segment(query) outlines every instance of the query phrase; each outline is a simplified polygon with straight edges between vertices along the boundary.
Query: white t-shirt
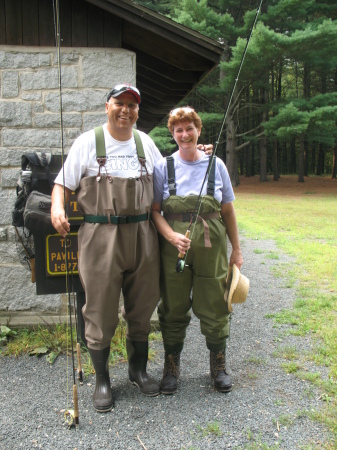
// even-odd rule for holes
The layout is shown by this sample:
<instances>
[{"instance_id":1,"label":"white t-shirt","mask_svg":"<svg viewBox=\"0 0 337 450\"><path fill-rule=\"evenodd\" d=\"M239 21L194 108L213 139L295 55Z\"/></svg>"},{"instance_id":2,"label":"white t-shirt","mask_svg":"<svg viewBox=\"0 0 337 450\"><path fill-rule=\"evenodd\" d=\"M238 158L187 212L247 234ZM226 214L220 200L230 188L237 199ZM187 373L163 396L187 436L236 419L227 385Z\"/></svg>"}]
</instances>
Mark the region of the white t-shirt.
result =
<instances>
[{"instance_id":1,"label":"white t-shirt","mask_svg":"<svg viewBox=\"0 0 337 450\"><path fill-rule=\"evenodd\" d=\"M177 150L173 155L175 171L176 195L180 196L199 195L202 184L205 176L209 161L209 157L203 153L200 159L192 162L183 160ZM215 181L215 185L214 198L221 203L227 203L232 202L235 198L230 179L226 166L220 158L216 158ZM169 193L168 182L167 163L165 158L157 162L154 169L154 203L160 203L171 195ZM202 196L207 194L207 179L203 187Z\"/></svg>"},{"instance_id":2,"label":"white t-shirt","mask_svg":"<svg viewBox=\"0 0 337 450\"><path fill-rule=\"evenodd\" d=\"M64 185L71 190L76 190L79 185L81 178L89 176L96 176L98 172L99 166L96 157L96 143L94 130L91 130L79 136L72 145L64 165L64 177L65 181L63 184L63 170L60 171L55 180L56 184ZM129 178L136 178L140 176L141 168L138 159L134 137L127 141L116 141L110 134L107 129L107 124L103 125L106 150L106 162L105 167L109 175L118 177ZM146 161L146 166L149 174L153 173L154 166L157 161L162 158L161 154L151 138L142 132L138 131L143 145ZM103 167L100 174L106 174L105 169Z\"/></svg>"}]
</instances>

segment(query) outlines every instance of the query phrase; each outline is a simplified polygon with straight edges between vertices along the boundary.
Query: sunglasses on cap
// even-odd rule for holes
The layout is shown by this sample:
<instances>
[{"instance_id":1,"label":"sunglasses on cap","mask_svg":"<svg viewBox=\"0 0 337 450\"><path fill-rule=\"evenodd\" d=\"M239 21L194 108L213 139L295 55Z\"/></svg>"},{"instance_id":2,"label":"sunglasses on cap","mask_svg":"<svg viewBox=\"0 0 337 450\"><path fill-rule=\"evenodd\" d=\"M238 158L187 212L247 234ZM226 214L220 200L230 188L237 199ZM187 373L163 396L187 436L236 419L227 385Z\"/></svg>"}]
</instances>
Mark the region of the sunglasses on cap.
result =
<instances>
[{"instance_id":1,"label":"sunglasses on cap","mask_svg":"<svg viewBox=\"0 0 337 450\"><path fill-rule=\"evenodd\" d=\"M119 84L121 85L116 85L109 93L107 97L107 103L111 97L115 98L122 94L123 93L128 92L132 93L135 97L137 101L138 105L141 101L141 95L139 90L135 87L131 85L125 84Z\"/></svg>"},{"instance_id":2,"label":"sunglasses on cap","mask_svg":"<svg viewBox=\"0 0 337 450\"><path fill-rule=\"evenodd\" d=\"M183 111L181 112L187 113L194 112L194 109L190 107L180 107L176 108L170 112L170 116L175 116L178 112Z\"/></svg>"}]
</instances>

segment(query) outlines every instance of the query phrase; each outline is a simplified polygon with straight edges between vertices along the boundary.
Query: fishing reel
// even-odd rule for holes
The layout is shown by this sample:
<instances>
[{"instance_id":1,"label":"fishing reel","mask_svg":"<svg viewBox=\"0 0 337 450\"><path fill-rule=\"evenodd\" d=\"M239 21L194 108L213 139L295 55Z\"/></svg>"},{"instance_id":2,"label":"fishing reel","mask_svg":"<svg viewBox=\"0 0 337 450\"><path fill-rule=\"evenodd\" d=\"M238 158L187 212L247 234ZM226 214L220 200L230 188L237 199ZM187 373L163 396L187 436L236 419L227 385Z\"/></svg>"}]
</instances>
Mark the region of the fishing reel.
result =
<instances>
[{"instance_id":1,"label":"fishing reel","mask_svg":"<svg viewBox=\"0 0 337 450\"><path fill-rule=\"evenodd\" d=\"M182 273L184 271L185 265L185 260L183 259L178 258L175 269L177 273Z\"/></svg>"},{"instance_id":2,"label":"fishing reel","mask_svg":"<svg viewBox=\"0 0 337 450\"><path fill-rule=\"evenodd\" d=\"M179 258L177 261L175 269L177 273L183 273L186 267L192 270L192 266L191 266L187 264L186 263L185 259Z\"/></svg>"}]
</instances>

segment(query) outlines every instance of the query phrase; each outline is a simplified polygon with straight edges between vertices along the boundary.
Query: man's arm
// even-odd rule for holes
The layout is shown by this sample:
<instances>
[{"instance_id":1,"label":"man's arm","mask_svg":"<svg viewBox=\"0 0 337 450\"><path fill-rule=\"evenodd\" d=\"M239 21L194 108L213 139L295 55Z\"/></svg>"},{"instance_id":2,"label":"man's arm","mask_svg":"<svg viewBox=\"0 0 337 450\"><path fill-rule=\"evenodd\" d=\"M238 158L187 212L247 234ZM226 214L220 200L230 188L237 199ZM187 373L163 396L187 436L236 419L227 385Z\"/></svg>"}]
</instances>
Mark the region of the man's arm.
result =
<instances>
[{"instance_id":1,"label":"man's arm","mask_svg":"<svg viewBox=\"0 0 337 450\"><path fill-rule=\"evenodd\" d=\"M54 227L58 233L65 237L70 230L70 225L66 216L65 211L64 196L66 204L69 202L71 194L71 190L58 184L55 184L52 193L51 220Z\"/></svg>"},{"instance_id":2,"label":"man's arm","mask_svg":"<svg viewBox=\"0 0 337 450\"><path fill-rule=\"evenodd\" d=\"M221 204L221 216L226 226L226 231L230 242L232 247L232 251L229 263L231 267L235 263L240 270L243 263L243 259L240 246L239 235L238 229L234 207L232 202L229 203Z\"/></svg>"}]
</instances>

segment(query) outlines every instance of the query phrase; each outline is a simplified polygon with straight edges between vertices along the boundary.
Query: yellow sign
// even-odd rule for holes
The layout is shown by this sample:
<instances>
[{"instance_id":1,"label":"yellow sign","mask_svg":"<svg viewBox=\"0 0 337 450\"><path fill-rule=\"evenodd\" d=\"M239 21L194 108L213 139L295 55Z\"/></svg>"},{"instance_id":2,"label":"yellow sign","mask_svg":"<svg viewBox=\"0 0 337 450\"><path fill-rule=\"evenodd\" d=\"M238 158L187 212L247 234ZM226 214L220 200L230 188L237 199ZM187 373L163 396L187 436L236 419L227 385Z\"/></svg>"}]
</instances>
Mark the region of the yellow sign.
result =
<instances>
[{"instance_id":1,"label":"yellow sign","mask_svg":"<svg viewBox=\"0 0 337 450\"><path fill-rule=\"evenodd\" d=\"M68 266L68 274L78 274L78 251L77 232L69 234L65 239L60 234L48 235L46 237L46 258L47 264L46 266L47 276L65 276L67 272L66 267L66 263Z\"/></svg>"},{"instance_id":2,"label":"yellow sign","mask_svg":"<svg viewBox=\"0 0 337 450\"><path fill-rule=\"evenodd\" d=\"M77 206L77 197L74 191L71 192L70 200L69 200L67 213L68 215L69 221L79 221L80 223L83 221L83 217L82 213L79 212Z\"/></svg>"}]
</instances>

